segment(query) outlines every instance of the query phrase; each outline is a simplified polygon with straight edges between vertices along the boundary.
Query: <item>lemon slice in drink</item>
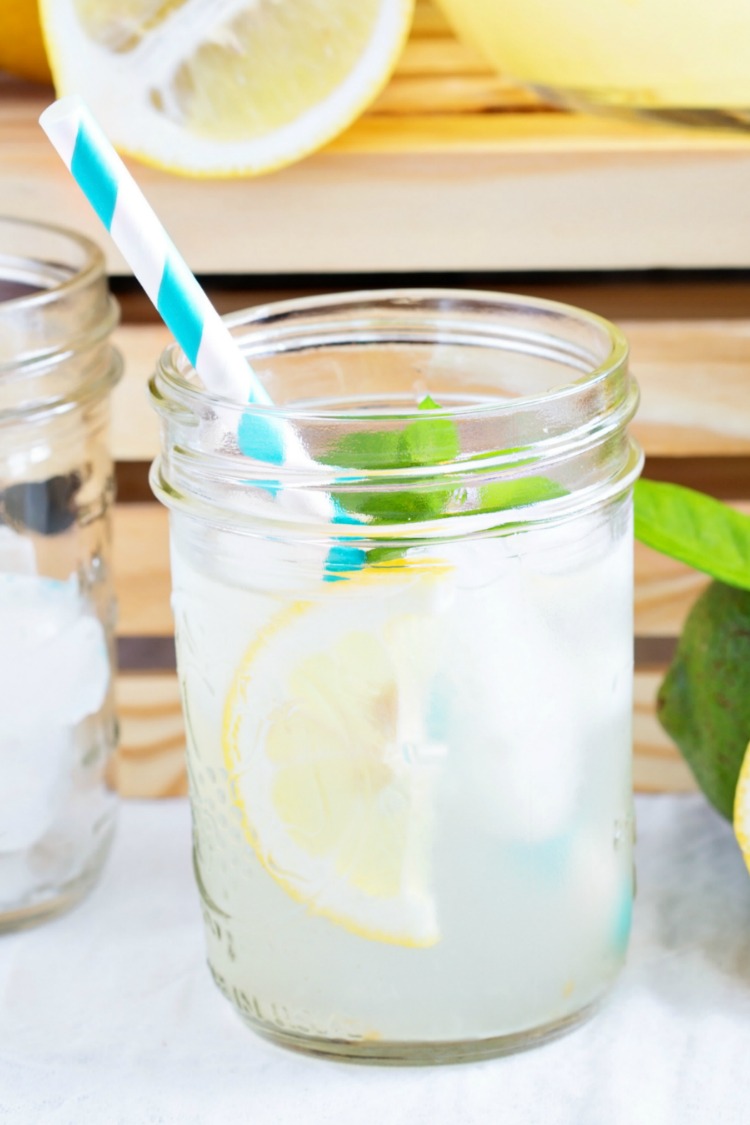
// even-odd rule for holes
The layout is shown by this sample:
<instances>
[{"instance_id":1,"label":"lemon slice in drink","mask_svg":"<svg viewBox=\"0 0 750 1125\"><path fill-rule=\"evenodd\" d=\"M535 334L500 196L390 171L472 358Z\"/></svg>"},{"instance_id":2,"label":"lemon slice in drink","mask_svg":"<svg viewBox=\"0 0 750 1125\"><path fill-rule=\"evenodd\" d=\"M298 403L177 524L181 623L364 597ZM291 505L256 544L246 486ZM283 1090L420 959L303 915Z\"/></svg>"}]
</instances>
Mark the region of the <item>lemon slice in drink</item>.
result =
<instances>
[{"instance_id":1,"label":"lemon slice in drink","mask_svg":"<svg viewBox=\"0 0 750 1125\"><path fill-rule=\"evenodd\" d=\"M440 573L370 568L333 587L320 602L295 602L281 612L251 644L240 663L225 704L222 750L234 801L240 811L243 831L264 868L289 895L316 913L367 939L414 947L429 947L439 940L435 906L429 883L435 770L441 748L432 741L424 724L439 636L431 602ZM378 584L378 598L361 587Z\"/></svg>"},{"instance_id":2,"label":"lemon slice in drink","mask_svg":"<svg viewBox=\"0 0 750 1125\"><path fill-rule=\"evenodd\" d=\"M316 149L343 130L377 95L395 66L410 25L414 0L73 0L40 0L40 13L57 94L77 93L89 101L112 142L121 150L164 169L195 175L238 175L264 172L291 162Z\"/></svg>"},{"instance_id":3,"label":"lemon slice in drink","mask_svg":"<svg viewBox=\"0 0 750 1125\"><path fill-rule=\"evenodd\" d=\"M735 792L733 821L735 834L747 866L750 872L750 744L748 744L739 776Z\"/></svg>"}]
</instances>

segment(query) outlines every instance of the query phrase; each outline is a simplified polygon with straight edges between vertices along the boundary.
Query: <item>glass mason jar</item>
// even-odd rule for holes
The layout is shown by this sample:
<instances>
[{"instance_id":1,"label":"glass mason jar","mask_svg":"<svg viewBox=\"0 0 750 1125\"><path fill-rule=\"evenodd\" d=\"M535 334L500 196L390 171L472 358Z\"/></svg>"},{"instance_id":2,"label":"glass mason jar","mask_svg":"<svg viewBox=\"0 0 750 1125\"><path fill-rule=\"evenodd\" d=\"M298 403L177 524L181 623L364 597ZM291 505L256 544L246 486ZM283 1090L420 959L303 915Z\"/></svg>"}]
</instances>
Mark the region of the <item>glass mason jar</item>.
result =
<instances>
[{"instance_id":1,"label":"glass mason jar","mask_svg":"<svg viewBox=\"0 0 750 1125\"><path fill-rule=\"evenodd\" d=\"M620 331L594 315L550 302L478 292L405 289L291 301L237 314L228 322L275 406L249 407L210 396L175 345L164 353L150 387L162 428L162 451L151 472L156 495L170 508L173 596L193 820L194 860L214 980L253 1028L282 1043L325 1054L389 1062L430 1062L503 1053L556 1035L590 1013L620 970L628 941L632 895L631 703L633 654L631 497L642 456L625 431L638 400ZM270 425L284 441L283 465L262 449Z\"/></svg>"},{"instance_id":2,"label":"glass mason jar","mask_svg":"<svg viewBox=\"0 0 750 1125\"><path fill-rule=\"evenodd\" d=\"M108 395L121 373L121 360L108 339L117 319L116 306L108 291L102 254L93 243L67 230L3 217L0 221L0 716L0 930L26 925L70 906L92 886L108 851L114 824L114 802L106 783L106 766L115 742L115 723L111 697L114 607L108 562L109 538L108 508L113 496L113 470L107 443Z\"/></svg>"}]
</instances>

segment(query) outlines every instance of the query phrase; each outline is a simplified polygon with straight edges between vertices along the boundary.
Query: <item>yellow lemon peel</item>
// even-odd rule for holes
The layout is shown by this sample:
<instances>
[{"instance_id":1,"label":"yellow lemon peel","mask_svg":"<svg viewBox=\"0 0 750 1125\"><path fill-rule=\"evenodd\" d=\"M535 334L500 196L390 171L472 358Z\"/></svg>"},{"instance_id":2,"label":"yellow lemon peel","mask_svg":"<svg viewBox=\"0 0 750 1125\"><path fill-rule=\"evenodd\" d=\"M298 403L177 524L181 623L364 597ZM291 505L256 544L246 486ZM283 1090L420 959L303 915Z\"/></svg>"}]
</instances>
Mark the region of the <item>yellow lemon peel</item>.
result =
<instances>
[{"instance_id":1,"label":"yellow lemon peel","mask_svg":"<svg viewBox=\"0 0 750 1125\"><path fill-rule=\"evenodd\" d=\"M156 4L151 0L40 0L40 12L57 94L78 93L93 106L107 134L119 150L162 169L192 176L237 176L264 173L288 164L319 148L345 129L377 96L395 67L411 24L414 0L296 0L292 3L265 0L169 0Z\"/></svg>"},{"instance_id":2,"label":"yellow lemon peel","mask_svg":"<svg viewBox=\"0 0 750 1125\"><path fill-rule=\"evenodd\" d=\"M735 792L733 821L735 834L749 872L750 870L750 743L749 743L744 757Z\"/></svg>"}]
</instances>

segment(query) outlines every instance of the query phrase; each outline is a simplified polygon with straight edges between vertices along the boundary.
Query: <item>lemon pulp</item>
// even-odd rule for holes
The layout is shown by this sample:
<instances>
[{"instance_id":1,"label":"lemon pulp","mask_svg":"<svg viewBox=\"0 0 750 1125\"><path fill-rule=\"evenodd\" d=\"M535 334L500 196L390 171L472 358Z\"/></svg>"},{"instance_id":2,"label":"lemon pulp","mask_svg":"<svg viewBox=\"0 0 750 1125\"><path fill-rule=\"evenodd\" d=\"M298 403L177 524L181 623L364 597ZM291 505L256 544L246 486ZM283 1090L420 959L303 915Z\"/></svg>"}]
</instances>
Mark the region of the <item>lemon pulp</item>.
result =
<instances>
[{"instance_id":1,"label":"lemon pulp","mask_svg":"<svg viewBox=\"0 0 750 1125\"><path fill-rule=\"evenodd\" d=\"M398 58L411 21L414 0L254 0L129 0L124 4L108 0L41 0L40 11L57 94L80 93L93 107L116 147L169 170L198 175L256 174L286 164L319 147L346 127L371 101L386 82Z\"/></svg>"},{"instance_id":2,"label":"lemon pulp","mask_svg":"<svg viewBox=\"0 0 750 1125\"><path fill-rule=\"evenodd\" d=\"M285 608L250 645L240 663L226 701L223 729L223 754L233 800L240 813L243 832L266 871L289 894L315 912L368 939L416 947L433 946L440 936L430 888L432 754L440 753L425 727L426 701L435 660L436 623L427 606L407 613L371 599L357 610L357 628L349 628L341 610L341 586L329 594L339 605L299 601ZM347 587L389 582L396 567L374 569L349 578ZM434 578L421 575L421 583L434 584Z\"/></svg>"}]
</instances>

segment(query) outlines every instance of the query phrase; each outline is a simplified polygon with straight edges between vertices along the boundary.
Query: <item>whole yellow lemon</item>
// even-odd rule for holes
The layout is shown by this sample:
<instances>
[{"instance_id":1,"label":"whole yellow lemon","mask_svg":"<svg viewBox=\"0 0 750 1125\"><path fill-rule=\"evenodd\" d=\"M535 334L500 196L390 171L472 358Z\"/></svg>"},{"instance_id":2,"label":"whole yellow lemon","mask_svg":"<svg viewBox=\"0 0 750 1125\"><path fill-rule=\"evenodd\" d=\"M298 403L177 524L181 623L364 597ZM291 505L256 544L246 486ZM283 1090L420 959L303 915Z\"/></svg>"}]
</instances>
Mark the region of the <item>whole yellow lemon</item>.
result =
<instances>
[{"instance_id":1,"label":"whole yellow lemon","mask_svg":"<svg viewBox=\"0 0 750 1125\"><path fill-rule=\"evenodd\" d=\"M37 0L0 0L0 22L4 31L0 38L0 69L20 77L48 83L52 81L40 25Z\"/></svg>"}]
</instances>

